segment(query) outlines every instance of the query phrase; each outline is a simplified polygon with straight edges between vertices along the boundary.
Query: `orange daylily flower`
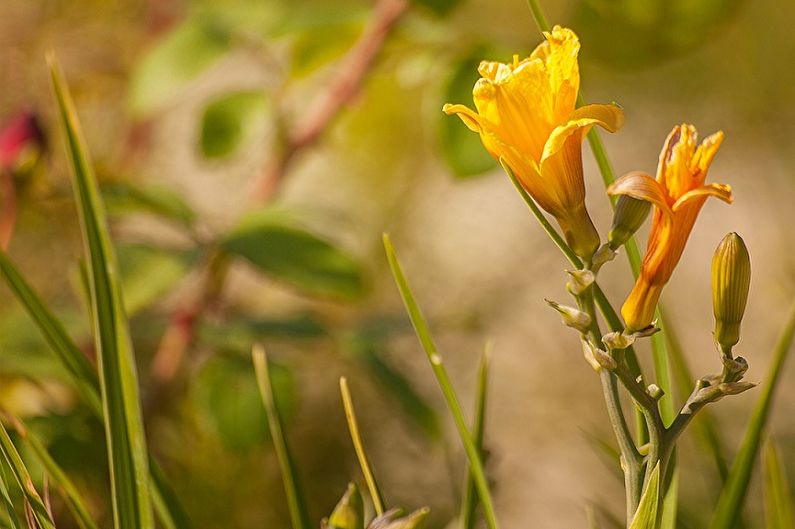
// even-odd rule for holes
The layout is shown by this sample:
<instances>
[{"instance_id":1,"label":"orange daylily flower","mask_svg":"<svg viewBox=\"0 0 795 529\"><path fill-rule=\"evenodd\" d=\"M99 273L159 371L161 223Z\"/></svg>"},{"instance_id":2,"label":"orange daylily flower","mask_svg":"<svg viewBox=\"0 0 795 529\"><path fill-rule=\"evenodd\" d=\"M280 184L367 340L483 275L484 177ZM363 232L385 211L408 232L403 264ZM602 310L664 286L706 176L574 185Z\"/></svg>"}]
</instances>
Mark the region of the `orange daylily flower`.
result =
<instances>
[{"instance_id":1,"label":"orange daylily flower","mask_svg":"<svg viewBox=\"0 0 795 529\"><path fill-rule=\"evenodd\" d=\"M652 203L655 207L646 253L639 276L632 291L622 307L622 315L628 330L639 330L651 324L659 297L664 286L668 281L681 256L698 214L708 197L714 196L728 203L732 202L731 186L723 184L704 184L708 169L719 148L724 136L720 131L706 138L701 144L697 146L697 130L691 125L683 124L675 127L669 135L660 155L656 180L649 175L641 172L632 172L619 179L607 189L610 195L626 195Z\"/></svg>"},{"instance_id":2,"label":"orange daylily flower","mask_svg":"<svg viewBox=\"0 0 795 529\"><path fill-rule=\"evenodd\" d=\"M575 109L579 83L578 54L580 43L573 30L556 26L552 31L543 33L546 40L535 49L529 57L520 61L516 55L512 64L482 61L478 70L482 77L474 86L473 97L477 112L461 104L446 104L442 110L449 115L456 113L472 131L479 133L484 146L495 159L503 159L527 191L543 209L554 216L563 231L567 241L577 254L589 259L599 244L599 237L586 210L581 151L582 139L593 124L599 125L614 133L623 124L623 113L617 105L588 105Z\"/></svg>"}]
</instances>

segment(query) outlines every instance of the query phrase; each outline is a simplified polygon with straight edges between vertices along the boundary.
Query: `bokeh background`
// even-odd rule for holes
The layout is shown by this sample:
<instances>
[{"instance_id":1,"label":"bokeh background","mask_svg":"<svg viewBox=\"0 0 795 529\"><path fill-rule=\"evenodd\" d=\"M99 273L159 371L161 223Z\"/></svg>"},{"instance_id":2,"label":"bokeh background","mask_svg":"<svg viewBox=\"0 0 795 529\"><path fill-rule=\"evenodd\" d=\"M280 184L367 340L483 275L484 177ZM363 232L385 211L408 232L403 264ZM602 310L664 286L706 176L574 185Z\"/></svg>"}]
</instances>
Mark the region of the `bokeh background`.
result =
<instances>
[{"instance_id":1,"label":"bokeh background","mask_svg":"<svg viewBox=\"0 0 795 529\"><path fill-rule=\"evenodd\" d=\"M286 137L308 121L349 65L345 60L380 8L372 1L247 0L73 1L5 0L0 4L0 124L25 111L35 112L45 133L47 147L37 164L16 173L17 219L9 253L90 354L90 339L79 271L80 240L61 139L57 133L44 56L53 49L65 68L105 194L120 258L139 366L150 448L157 453L197 528L287 527L287 511L248 356L252 341L263 341L276 365L279 397L314 519L328 514L349 480L359 476L338 396L338 376L349 378L371 458L390 504L432 507L431 527L443 527L456 515L464 458L427 363L409 326L383 256L381 232L389 231L465 403L471 406L477 362L486 340L494 341L486 439L498 511L505 527L586 527L586 507L620 514L623 488L598 446L611 437L597 378L582 358L577 339L543 303L543 297L565 300L564 260L535 223L511 185L460 122L440 112L443 102L470 102L478 61L529 53L541 39L522 0L416 0L389 29L379 52L348 100L312 143L282 165ZM625 128L605 140L615 172L654 171L662 141L675 123L693 122L705 136L720 128L727 136L710 172L710 180L733 185L735 204L708 202L663 300L696 374L720 369L711 339L710 258L723 234L737 230L750 246L754 275L740 349L752 365L747 378L760 381L795 287L795 179L795 39L791 27L795 4L782 0L569 0L544 3L550 21L571 26L580 35L583 90L588 102L618 102L627 114ZM98 517L110 520L102 429L80 404L38 332L5 287L0 290L0 403L27 419L90 498ZM716 496L716 472L687 436L683 446L683 527L701 527ZM770 429L787 455L795 453L795 366L788 366ZM730 450L737 446L756 394L752 391L712 406ZM590 212L604 234L611 219L598 171L586 147L584 156ZM621 257L603 270L600 280L616 305L631 286L629 268ZM301 234L315 253L304 253L276 235L260 240L246 228L268 220ZM315 258L342 263L337 276L312 267ZM748 502L751 520L759 520L761 493L754 488ZM64 528L73 522L65 513L56 518Z\"/></svg>"}]
</instances>

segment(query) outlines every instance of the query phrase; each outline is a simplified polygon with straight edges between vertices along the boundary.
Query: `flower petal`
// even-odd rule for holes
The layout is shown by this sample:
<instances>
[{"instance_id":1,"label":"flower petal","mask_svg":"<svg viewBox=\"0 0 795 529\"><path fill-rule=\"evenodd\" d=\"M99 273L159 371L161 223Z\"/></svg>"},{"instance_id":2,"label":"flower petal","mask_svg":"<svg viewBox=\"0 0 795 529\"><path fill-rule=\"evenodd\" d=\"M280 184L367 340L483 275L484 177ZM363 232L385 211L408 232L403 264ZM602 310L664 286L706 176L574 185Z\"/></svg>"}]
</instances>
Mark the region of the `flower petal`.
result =
<instances>
[{"instance_id":1,"label":"flower petal","mask_svg":"<svg viewBox=\"0 0 795 529\"><path fill-rule=\"evenodd\" d=\"M460 104L445 104L441 110L448 115L457 115L464 123L468 128L474 132L480 133L482 131L481 118L477 113L464 105Z\"/></svg>"},{"instance_id":2,"label":"flower petal","mask_svg":"<svg viewBox=\"0 0 795 529\"><path fill-rule=\"evenodd\" d=\"M698 172L702 175L706 173L724 138L723 131L719 131L702 140L696 151L691 162L691 171Z\"/></svg>"},{"instance_id":3,"label":"flower petal","mask_svg":"<svg viewBox=\"0 0 795 529\"><path fill-rule=\"evenodd\" d=\"M623 113L617 105L588 105L574 111L570 119L566 124L558 126L551 133L544 146L544 150L541 157L542 165L545 160L559 151L568 137L584 128L597 124L614 133L623 123Z\"/></svg>"},{"instance_id":4,"label":"flower petal","mask_svg":"<svg viewBox=\"0 0 795 529\"><path fill-rule=\"evenodd\" d=\"M577 61L580 44L578 37L571 29L559 26L555 26L551 32L544 32L545 42L539 45L531 55L531 58L540 58L544 62L548 77L549 88L555 96L554 108L556 117L565 118L574 108L580 82L578 62Z\"/></svg>"},{"instance_id":5,"label":"flower petal","mask_svg":"<svg viewBox=\"0 0 795 529\"><path fill-rule=\"evenodd\" d=\"M672 209L675 213L687 204L695 200L701 199L705 199L710 196L714 196L722 200L727 203L732 203L733 199L731 188L728 184L717 184L713 183L696 188L683 194L673 205Z\"/></svg>"},{"instance_id":6,"label":"flower petal","mask_svg":"<svg viewBox=\"0 0 795 529\"><path fill-rule=\"evenodd\" d=\"M639 171L627 173L610 185L606 192L611 196L620 195L626 195L640 200L644 200L653 204L668 217L673 213L668 203L668 198L662 185L649 175Z\"/></svg>"}]
</instances>

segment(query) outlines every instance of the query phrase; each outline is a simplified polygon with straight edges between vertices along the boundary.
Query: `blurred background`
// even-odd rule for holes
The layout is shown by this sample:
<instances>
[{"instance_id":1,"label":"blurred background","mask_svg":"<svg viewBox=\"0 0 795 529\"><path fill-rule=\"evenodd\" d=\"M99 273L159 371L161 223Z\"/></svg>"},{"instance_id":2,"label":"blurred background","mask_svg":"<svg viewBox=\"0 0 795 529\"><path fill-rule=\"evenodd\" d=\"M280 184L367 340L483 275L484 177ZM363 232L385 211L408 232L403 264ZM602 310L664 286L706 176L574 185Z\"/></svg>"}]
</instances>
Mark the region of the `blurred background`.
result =
<instances>
[{"instance_id":1,"label":"blurred background","mask_svg":"<svg viewBox=\"0 0 795 529\"><path fill-rule=\"evenodd\" d=\"M429 368L406 317L382 254L381 232L389 231L466 406L471 408L477 362L486 340L494 340L486 441L498 512L505 527L586 527L586 508L622 513L623 485L599 446L611 436L597 378L583 359L577 339L542 302L544 297L565 301L565 262L472 133L440 110L444 102L470 103L478 61L528 54L542 39L523 0L385 0L73 1L4 0L0 5L0 127L32 132L32 115L40 129L14 158L3 157L3 202L11 256L91 355L91 340L79 269L80 235L43 57L53 49L65 70L103 188L123 275L127 308L131 316L149 441L197 528L287 527L287 509L248 354L253 340L263 341L275 363L278 395L314 519L326 516L358 470L338 395L338 376L349 378L368 450L389 504L433 508L429 527L444 527L456 515L465 460ZM543 3L550 21L571 26L581 37L582 88L587 101L620 103L627 118L622 131L604 138L615 172L654 171L662 141L675 123L693 122L704 136L721 129L727 136L707 179L733 185L736 203L707 202L663 301L697 375L720 370L711 339L710 258L725 232L739 231L751 251L754 273L740 349L750 362L749 380L760 381L795 286L795 178L795 39L791 27L795 3L778 0L569 0ZM92 501L97 517L110 521L103 429L78 399L46 344L8 289L0 288L0 405L25 418ZM683 442L682 527L702 527L717 493L715 469L687 435ZM795 453L794 365L788 366L771 429L785 453ZM731 452L736 447L757 394L752 391L712 406ZM612 218L598 171L586 146L584 153L589 210L604 235ZM603 269L600 281L617 307L631 287L629 267L621 257ZM758 520L762 495L754 488L749 499L750 520ZM73 523L66 513L55 518L63 528ZM640 359L650 367L649 353L641 346Z\"/></svg>"}]
</instances>

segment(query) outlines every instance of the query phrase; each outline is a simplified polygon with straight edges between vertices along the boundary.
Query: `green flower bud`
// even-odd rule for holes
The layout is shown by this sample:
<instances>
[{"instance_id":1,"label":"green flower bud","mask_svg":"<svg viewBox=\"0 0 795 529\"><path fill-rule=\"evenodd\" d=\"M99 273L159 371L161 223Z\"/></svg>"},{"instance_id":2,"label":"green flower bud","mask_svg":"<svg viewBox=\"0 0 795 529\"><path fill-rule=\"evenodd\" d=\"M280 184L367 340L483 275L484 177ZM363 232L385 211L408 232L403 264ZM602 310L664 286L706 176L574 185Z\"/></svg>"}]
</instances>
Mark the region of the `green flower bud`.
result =
<instances>
[{"instance_id":1,"label":"green flower bud","mask_svg":"<svg viewBox=\"0 0 795 529\"><path fill-rule=\"evenodd\" d=\"M739 341L741 321L745 310L750 282L750 261L749 254L742 238L735 233L729 233L721 242L717 248L712 261L712 283L713 305L715 324L714 336L716 341L724 352L730 351L733 346Z\"/></svg>"},{"instance_id":2,"label":"green flower bud","mask_svg":"<svg viewBox=\"0 0 795 529\"><path fill-rule=\"evenodd\" d=\"M346 491L336 506L328 520L327 525L328 529L364 529L364 523L363 501L360 492L354 483L350 483Z\"/></svg>"},{"instance_id":3,"label":"green flower bud","mask_svg":"<svg viewBox=\"0 0 795 529\"><path fill-rule=\"evenodd\" d=\"M615 250L625 244L634 234L640 227L646 219L650 210L651 204L647 201L636 199L626 195L620 195L615 208L613 222L608 235L608 245L610 249Z\"/></svg>"}]
</instances>

